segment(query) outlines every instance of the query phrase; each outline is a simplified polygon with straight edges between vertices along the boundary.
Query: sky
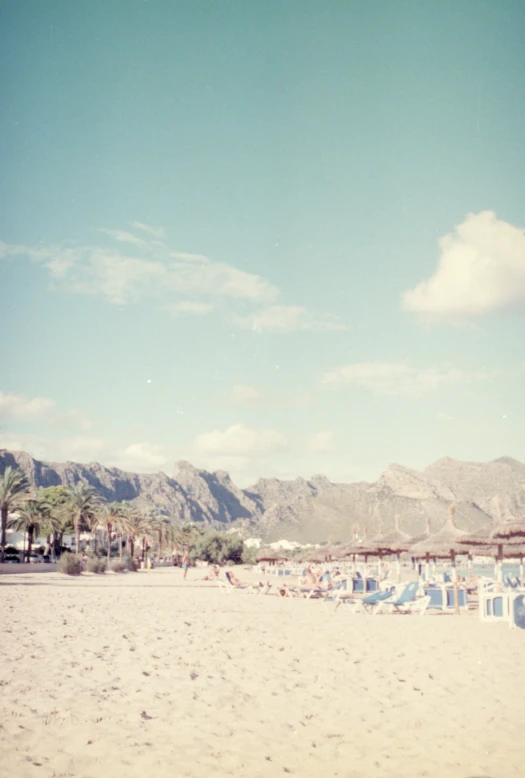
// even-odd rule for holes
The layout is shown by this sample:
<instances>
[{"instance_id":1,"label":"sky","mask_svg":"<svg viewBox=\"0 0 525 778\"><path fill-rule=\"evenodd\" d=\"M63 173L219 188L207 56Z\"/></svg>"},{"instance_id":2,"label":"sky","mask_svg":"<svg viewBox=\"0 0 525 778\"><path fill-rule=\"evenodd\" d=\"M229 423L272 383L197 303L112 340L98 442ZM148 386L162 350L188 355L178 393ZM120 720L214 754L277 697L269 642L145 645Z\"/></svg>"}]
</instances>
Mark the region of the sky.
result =
<instances>
[{"instance_id":1,"label":"sky","mask_svg":"<svg viewBox=\"0 0 525 778\"><path fill-rule=\"evenodd\" d=\"M0 9L0 301L2 344L0 368L0 446L52 461L98 462L137 472L172 471L181 458L200 468L225 470L243 487L262 477L295 478L323 474L336 481L374 480L393 462L420 469L445 456L476 462L510 456L525 462L525 150L525 5L519 0L356 2L347 0L94 0L84 3L5 0Z\"/></svg>"}]
</instances>

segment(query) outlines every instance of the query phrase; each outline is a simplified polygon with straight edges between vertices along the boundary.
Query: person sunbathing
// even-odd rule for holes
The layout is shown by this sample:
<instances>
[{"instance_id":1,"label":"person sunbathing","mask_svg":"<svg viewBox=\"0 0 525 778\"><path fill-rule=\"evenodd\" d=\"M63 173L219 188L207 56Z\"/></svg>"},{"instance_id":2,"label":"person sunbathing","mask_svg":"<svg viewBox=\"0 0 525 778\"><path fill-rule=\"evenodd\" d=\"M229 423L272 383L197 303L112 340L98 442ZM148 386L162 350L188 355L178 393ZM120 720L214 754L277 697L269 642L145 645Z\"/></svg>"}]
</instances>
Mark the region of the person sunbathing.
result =
<instances>
[{"instance_id":1,"label":"person sunbathing","mask_svg":"<svg viewBox=\"0 0 525 778\"><path fill-rule=\"evenodd\" d=\"M226 577L232 585L237 586L250 586L251 584L244 582L240 581L234 574L232 571L226 571L225 574Z\"/></svg>"},{"instance_id":2,"label":"person sunbathing","mask_svg":"<svg viewBox=\"0 0 525 778\"><path fill-rule=\"evenodd\" d=\"M210 571L207 576L202 579L203 580L208 581L212 581L216 580L219 576L219 569L218 565L213 565Z\"/></svg>"},{"instance_id":3,"label":"person sunbathing","mask_svg":"<svg viewBox=\"0 0 525 778\"><path fill-rule=\"evenodd\" d=\"M318 586L321 575L314 573L309 566L305 571L304 576L300 580L300 584L303 585Z\"/></svg>"},{"instance_id":4,"label":"person sunbathing","mask_svg":"<svg viewBox=\"0 0 525 778\"><path fill-rule=\"evenodd\" d=\"M263 588L269 588L270 584L260 581L256 583L250 583L241 581L234 575L232 571L226 571L225 575L229 582L234 586L244 587Z\"/></svg>"}]
</instances>

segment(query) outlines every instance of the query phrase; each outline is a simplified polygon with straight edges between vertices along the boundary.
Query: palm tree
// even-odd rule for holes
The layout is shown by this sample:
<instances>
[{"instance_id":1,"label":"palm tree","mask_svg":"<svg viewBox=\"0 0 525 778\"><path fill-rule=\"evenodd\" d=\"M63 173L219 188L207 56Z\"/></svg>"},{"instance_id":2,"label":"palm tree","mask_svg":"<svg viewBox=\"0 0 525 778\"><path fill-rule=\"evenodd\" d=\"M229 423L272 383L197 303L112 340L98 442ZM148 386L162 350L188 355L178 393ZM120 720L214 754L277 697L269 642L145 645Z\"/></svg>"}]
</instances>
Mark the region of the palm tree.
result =
<instances>
[{"instance_id":1,"label":"palm tree","mask_svg":"<svg viewBox=\"0 0 525 778\"><path fill-rule=\"evenodd\" d=\"M148 508L140 512L140 525L139 536L142 542L142 562L145 563L148 549L148 541L153 541L156 537L156 529L159 518L155 508Z\"/></svg>"},{"instance_id":2,"label":"palm tree","mask_svg":"<svg viewBox=\"0 0 525 778\"><path fill-rule=\"evenodd\" d=\"M39 535L43 526L47 524L49 520L49 504L43 501L35 501L24 502L16 509L17 517L9 521L9 525L19 531L27 532L28 543L26 553L26 562L30 561L33 539Z\"/></svg>"},{"instance_id":3,"label":"palm tree","mask_svg":"<svg viewBox=\"0 0 525 778\"><path fill-rule=\"evenodd\" d=\"M162 552L163 544L167 544L169 547L173 545L175 538L175 528L169 519L165 517L159 517L155 522L154 530L156 533L156 537L158 545L158 550L159 556L162 556Z\"/></svg>"},{"instance_id":4,"label":"palm tree","mask_svg":"<svg viewBox=\"0 0 525 778\"><path fill-rule=\"evenodd\" d=\"M201 533L201 529L191 522L186 522L176 528L174 535L174 543L178 551L188 551L196 539Z\"/></svg>"},{"instance_id":5,"label":"palm tree","mask_svg":"<svg viewBox=\"0 0 525 778\"><path fill-rule=\"evenodd\" d=\"M78 555L80 548L80 531L81 525L89 524L94 520L97 515L97 511L103 502L102 498L98 494L93 487L84 482L80 482L69 488L69 493L62 509L63 513L73 521L76 540L76 552Z\"/></svg>"},{"instance_id":6,"label":"palm tree","mask_svg":"<svg viewBox=\"0 0 525 778\"><path fill-rule=\"evenodd\" d=\"M47 522L48 541L51 545L53 558L60 556L60 550L62 546L63 537L66 532L73 532L73 523L70 516L65 513L63 509L64 504L68 501L69 495L69 491L68 487L62 485L40 488L37 494L37 499L48 504L49 508Z\"/></svg>"},{"instance_id":7,"label":"palm tree","mask_svg":"<svg viewBox=\"0 0 525 778\"><path fill-rule=\"evenodd\" d=\"M129 544L129 555L132 559L134 556L135 543L141 535L143 522L143 518L136 506L130 504L124 508L121 525L127 537Z\"/></svg>"},{"instance_id":8,"label":"palm tree","mask_svg":"<svg viewBox=\"0 0 525 778\"><path fill-rule=\"evenodd\" d=\"M114 502L103 506L102 511L97 515L96 520L97 524L105 527L107 534L107 562L110 563L111 549L111 543L112 531L118 528L119 524L119 520L123 517L123 508L122 503Z\"/></svg>"},{"instance_id":9,"label":"palm tree","mask_svg":"<svg viewBox=\"0 0 525 778\"><path fill-rule=\"evenodd\" d=\"M19 506L29 497L29 484L26 477L22 471L14 469L8 465L0 479L0 498L1 520L0 562L4 563L8 514L10 510Z\"/></svg>"}]
</instances>

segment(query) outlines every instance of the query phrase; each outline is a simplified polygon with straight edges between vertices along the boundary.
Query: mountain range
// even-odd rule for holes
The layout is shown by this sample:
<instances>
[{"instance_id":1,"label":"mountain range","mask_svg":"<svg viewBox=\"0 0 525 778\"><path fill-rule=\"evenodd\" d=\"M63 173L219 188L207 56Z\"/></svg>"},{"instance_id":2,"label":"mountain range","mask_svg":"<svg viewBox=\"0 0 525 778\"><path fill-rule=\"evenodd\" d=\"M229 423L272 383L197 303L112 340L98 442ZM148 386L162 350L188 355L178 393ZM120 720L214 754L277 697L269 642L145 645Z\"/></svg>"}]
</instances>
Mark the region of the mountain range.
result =
<instances>
[{"instance_id":1,"label":"mountain range","mask_svg":"<svg viewBox=\"0 0 525 778\"><path fill-rule=\"evenodd\" d=\"M473 530L499 517L518 516L525 513L525 464L511 458L503 457L487 463L465 462L445 457L421 471L392 463L376 482L334 483L322 475L291 480L261 479L247 489L237 488L226 471L207 472L184 461L176 462L172 477L164 473L146 474L132 473L94 463L84 464L42 462L24 452L3 450L0 454L0 475L8 465L23 470L33 488L61 485L70 486L80 481L90 484L107 501L131 501L141 505L154 506L160 513L178 521L193 521L207 526L241 530L248 536L257 536L269 541L284 538L301 542L343 541L351 539L353 526L357 525L371 537L381 529L386 532L393 528L395 515L401 516L401 529L413 535L423 532L429 518L432 531L439 529L446 520L451 502L457 505L456 522L461 529Z\"/></svg>"}]
</instances>

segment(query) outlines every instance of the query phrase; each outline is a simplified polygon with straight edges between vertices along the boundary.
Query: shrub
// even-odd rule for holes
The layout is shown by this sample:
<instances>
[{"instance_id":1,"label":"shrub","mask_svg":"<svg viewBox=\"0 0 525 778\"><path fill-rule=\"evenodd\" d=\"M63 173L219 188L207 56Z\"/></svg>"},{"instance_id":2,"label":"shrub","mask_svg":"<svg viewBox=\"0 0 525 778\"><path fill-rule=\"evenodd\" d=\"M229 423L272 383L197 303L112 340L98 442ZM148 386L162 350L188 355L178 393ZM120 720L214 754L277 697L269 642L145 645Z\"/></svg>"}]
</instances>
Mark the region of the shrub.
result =
<instances>
[{"instance_id":1,"label":"shrub","mask_svg":"<svg viewBox=\"0 0 525 778\"><path fill-rule=\"evenodd\" d=\"M113 559L110 564L110 570L116 573L122 573L128 569L126 564L123 560L117 559Z\"/></svg>"},{"instance_id":2,"label":"shrub","mask_svg":"<svg viewBox=\"0 0 525 778\"><path fill-rule=\"evenodd\" d=\"M247 564L251 565L256 564L256 560L258 549L244 545L242 553L242 560L243 564Z\"/></svg>"},{"instance_id":3,"label":"shrub","mask_svg":"<svg viewBox=\"0 0 525 778\"><path fill-rule=\"evenodd\" d=\"M60 558L58 565L58 571L67 575L80 575L82 571L82 560L80 556L72 553L63 553Z\"/></svg>"},{"instance_id":4,"label":"shrub","mask_svg":"<svg viewBox=\"0 0 525 778\"><path fill-rule=\"evenodd\" d=\"M123 560L127 570L133 572L137 572L137 565L135 561L136 560L131 557L127 557Z\"/></svg>"},{"instance_id":5,"label":"shrub","mask_svg":"<svg viewBox=\"0 0 525 778\"><path fill-rule=\"evenodd\" d=\"M243 550L243 540L238 534L228 534L218 531L212 530L205 533L198 538L190 552L190 557L193 563L197 559L201 559L210 563L217 563L222 564L229 560L235 563L240 562Z\"/></svg>"},{"instance_id":6,"label":"shrub","mask_svg":"<svg viewBox=\"0 0 525 778\"><path fill-rule=\"evenodd\" d=\"M88 558L87 565L87 570L92 573L101 574L105 573L106 569L106 563L104 560L94 557L90 557L92 558Z\"/></svg>"}]
</instances>

